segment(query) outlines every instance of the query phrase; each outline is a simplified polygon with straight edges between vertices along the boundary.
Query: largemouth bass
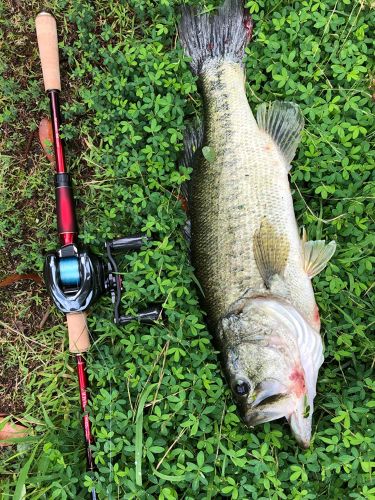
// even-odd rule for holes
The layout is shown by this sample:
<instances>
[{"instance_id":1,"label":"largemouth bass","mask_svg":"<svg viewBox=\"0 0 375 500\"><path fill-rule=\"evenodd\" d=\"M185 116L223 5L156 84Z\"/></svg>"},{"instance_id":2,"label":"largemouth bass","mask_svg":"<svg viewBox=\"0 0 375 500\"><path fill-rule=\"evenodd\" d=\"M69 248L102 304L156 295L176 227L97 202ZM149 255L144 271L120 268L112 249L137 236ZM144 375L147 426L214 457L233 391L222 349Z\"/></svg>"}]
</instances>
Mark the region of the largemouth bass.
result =
<instances>
[{"instance_id":1,"label":"largemouth bass","mask_svg":"<svg viewBox=\"0 0 375 500\"><path fill-rule=\"evenodd\" d=\"M287 418L300 445L308 448L311 438L312 415L318 372L323 360L323 347L320 335L320 319L310 279L323 269L335 251L335 242L307 241L299 236L288 178L288 172L299 142L304 122L302 113L297 105L289 102L262 103L255 118L246 98L244 69L242 62L246 46L251 36L251 20L239 0L227 0L215 15L199 14L192 8L184 6L179 26L179 36L185 52L191 59L191 69L198 75L205 111L203 131L193 133L186 143L186 156L193 165L188 200L191 228L191 249L193 265L204 295L203 299L209 325L218 342L226 375L245 423L251 426L283 417Z\"/></svg>"}]
</instances>

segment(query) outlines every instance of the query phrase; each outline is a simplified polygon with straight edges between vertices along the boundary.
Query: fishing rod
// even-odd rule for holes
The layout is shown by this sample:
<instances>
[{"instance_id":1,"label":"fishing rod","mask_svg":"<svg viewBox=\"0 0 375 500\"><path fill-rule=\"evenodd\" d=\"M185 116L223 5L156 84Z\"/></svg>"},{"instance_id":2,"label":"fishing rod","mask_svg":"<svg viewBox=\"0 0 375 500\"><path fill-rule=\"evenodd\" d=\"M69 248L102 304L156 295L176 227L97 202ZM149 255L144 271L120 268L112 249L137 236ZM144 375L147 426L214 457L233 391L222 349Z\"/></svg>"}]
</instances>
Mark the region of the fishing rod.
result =
<instances>
[{"instance_id":1,"label":"fishing rod","mask_svg":"<svg viewBox=\"0 0 375 500\"><path fill-rule=\"evenodd\" d=\"M105 258L96 255L78 243L78 233L71 179L66 167L63 143L60 133L61 120L59 98L61 87L56 19L50 12L42 11L37 15L35 23L45 90L49 97L55 162L55 191L57 226L61 248L46 256L44 268L44 277L47 289L59 311L66 315L69 341L69 350L76 358L81 407L83 414L83 426L86 449L87 471L95 471L95 463L91 448L93 439L88 411L88 385L85 354L90 349L90 338L87 322L86 310L103 294L110 292L114 306L114 322L118 325L123 325L133 321L152 324L160 318L162 312L159 307L153 307L141 312L136 316L124 315L120 313L122 283L115 256L121 252L139 250L148 238L142 235L125 237L109 241L104 244ZM97 499L96 491L92 489L91 498Z\"/></svg>"}]
</instances>

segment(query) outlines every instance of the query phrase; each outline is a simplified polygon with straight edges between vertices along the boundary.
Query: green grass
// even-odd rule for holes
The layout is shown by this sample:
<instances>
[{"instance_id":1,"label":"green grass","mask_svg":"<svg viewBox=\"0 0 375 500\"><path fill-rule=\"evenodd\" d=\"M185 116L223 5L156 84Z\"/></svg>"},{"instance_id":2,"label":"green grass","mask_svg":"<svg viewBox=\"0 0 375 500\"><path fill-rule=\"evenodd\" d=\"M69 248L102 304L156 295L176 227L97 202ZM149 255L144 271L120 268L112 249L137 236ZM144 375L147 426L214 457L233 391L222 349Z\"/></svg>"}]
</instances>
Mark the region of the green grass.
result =
<instances>
[{"instance_id":1,"label":"green grass","mask_svg":"<svg viewBox=\"0 0 375 500\"><path fill-rule=\"evenodd\" d=\"M367 4L344 1L248 2L257 27L246 58L248 99L253 108L262 101L286 99L299 103L304 113L307 127L290 175L298 224L307 228L311 238L336 239L339 247L329 267L313 281L321 314L326 361L319 375L312 446L306 452L298 448L285 423L277 421L248 431L239 420L198 305L198 295L181 230L186 219L177 197L188 172L179 164L184 126L202 111L197 87L176 38L176 10L173 2L144 0L121 2L55 0L46 4L57 14L60 33L63 71L65 131L69 164L75 183L82 242L99 250L106 239L139 232L156 233L161 237L141 252L124 257L124 308L129 313L145 307L151 301L163 301L169 322L150 328L133 324L119 329L113 324L110 299L102 299L92 310L88 321L95 341L88 360L92 397L92 417L98 473L86 475L74 359L68 355L65 327L41 286L25 282L2 291L0 351L3 372L18 373L19 380L10 399L17 413L31 423L32 435L15 448L1 451L2 498L82 498L94 483L100 498L252 498L256 499L375 498L373 479L374 434L372 362L374 351L369 332L374 328L373 280L374 198L372 139L374 135L371 94L373 73L370 28L373 16ZM56 247L52 170L34 139L27 153L28 138L49 106L42 89L33 23L34 16L44 4L35 0L27 7L2 0L0 4L1 42L0 119L3 129L0 174L0 265L2 274L42 270L44 252ZM51 313L43 328L38 327L47 310Z\"/></svg>"}]
</instances>

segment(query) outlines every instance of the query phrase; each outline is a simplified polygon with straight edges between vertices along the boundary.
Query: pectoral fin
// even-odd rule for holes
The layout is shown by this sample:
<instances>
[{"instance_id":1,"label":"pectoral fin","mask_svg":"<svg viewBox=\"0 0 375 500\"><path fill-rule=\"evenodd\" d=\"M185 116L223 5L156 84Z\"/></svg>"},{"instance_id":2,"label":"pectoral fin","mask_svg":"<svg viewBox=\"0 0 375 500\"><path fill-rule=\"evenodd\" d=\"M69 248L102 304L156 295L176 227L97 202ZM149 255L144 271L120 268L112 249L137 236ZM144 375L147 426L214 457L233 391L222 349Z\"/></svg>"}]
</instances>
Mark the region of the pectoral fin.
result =
<instances>
[{"instance_id":1,"label":"pectoral fin","mask_svg":"<svg viewBox=\"0 0 375 500\"><path fill-rule=\"evenodd\" d=\"M271 280L274 275L282 276L288 259L290 245L288 240L283 234L278 234L272 225L265 219L261 224L260 228L254 233L254 254L256 263L259 271L267 288L270 288Z\"/></svg>"},{"instance_id":2,"label":"pectoral fin","mask_svg":"<svg viewBox=\"0 0 375 500\"><path fill-rule=\"evenodd\" d=\"M303 248L304 262L304 268L308 276L311 278L317 275L324 269L335 252L336 248L336 242L332 241L327 244L324 240L317 240L315 241L302 241Z\"/></svg>"}]
</instances>

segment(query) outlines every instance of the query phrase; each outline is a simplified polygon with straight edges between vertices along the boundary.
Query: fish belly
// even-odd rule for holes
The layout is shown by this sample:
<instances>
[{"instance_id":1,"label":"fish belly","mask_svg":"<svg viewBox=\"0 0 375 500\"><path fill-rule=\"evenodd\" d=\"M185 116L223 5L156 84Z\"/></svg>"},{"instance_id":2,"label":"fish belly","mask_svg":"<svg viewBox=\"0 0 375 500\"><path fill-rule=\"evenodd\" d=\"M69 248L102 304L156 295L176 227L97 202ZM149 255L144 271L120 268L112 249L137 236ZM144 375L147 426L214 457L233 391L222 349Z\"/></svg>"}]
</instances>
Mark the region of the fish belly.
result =
<instances>
[{"instance_id":1,"label":"fish belly","mask_svg":"<svg viewBox=\"0 0 375 500\"><path fill-rule=\"evenodd\" d=\"M209 321L212 326L230 310L231 305L247 292L260 293L267 291L256 265L253 250L254 233L264 220L271 224L277 233L287 237L290 247L284 278L291 300L308 320L314 317L315 302L311 283L303 269L301 246L292 200L285 161L272 139L264 131L260 131L247 101L244 85L244 70L238 63L224 62L208 65L202 75L202 82L205 111L205 128L204 145L212 148L214 160L208 162L203 156L193 168L191 197L192 256L197 276L202 288Z\"/></svg>"}]
</instances>

